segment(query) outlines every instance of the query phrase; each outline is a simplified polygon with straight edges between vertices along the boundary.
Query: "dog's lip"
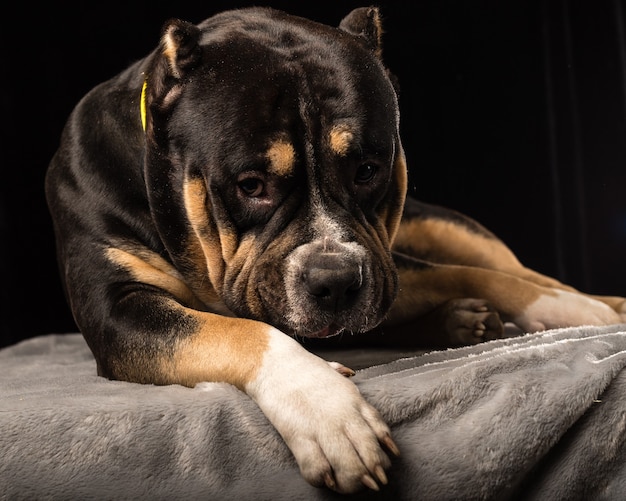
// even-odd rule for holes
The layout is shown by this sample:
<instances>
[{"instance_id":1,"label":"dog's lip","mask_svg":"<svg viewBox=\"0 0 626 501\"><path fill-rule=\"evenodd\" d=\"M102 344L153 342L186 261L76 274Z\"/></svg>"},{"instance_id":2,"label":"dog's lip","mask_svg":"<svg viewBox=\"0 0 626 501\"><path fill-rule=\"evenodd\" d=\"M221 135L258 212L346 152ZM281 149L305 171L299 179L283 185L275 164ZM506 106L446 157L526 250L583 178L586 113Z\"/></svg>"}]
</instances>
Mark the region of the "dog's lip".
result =
<instances>
[{"instance_id":1,"label":"dog's lip","mask_svg":"<svg viewBox=\"0 0 626 501\"><path fill-rule=\"evenodd\" d=\"M344 330L344 328L336 325L337 324L331 324L316 332L306 335L306 337L315 338L325 338L334 336L338 334Z\"/></svg>"}]
</instances>

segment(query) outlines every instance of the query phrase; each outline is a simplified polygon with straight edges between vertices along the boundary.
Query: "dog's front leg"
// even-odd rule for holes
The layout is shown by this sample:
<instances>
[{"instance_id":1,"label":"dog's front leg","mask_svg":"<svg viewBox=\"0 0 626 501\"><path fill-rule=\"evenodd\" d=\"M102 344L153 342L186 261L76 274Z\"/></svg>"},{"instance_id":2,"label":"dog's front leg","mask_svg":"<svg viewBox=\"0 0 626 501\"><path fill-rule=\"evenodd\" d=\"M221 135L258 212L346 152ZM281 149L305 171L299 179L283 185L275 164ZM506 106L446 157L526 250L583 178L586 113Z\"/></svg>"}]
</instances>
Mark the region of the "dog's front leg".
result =
<instances>
[{"instance_id":1,"label":"dog's front leg","mask_svg":"<svg viewBox=\"0 0 626 501\"><path fill-rule=\"evenodd\" d=\"M305 351L297 342L271 327L268 332L268 344L257 372L245 386L245 390L258 404L282 436L295 456L303 476L314 486L325 485L334 490L345 493L354 492L364 485L377 491L378 483L387 484L385 470L390 466L390 462L381 444L394 454L398 455L398 449L391 438L390 431L376 410L363 399L355 385L320 358Z\"/></svg>"},{"instance_id":2,"label":"dog's front leg","mask_svg":"<svg viewBox=\"0 0 626 501\"><path fill-rule=\"evenodd\" d=\"M293 453L304 478L315 486L325 486L343 493L353 492L364 486L374 489L387 482L385 471L391 464L384 448L397 455L398 451L390 435L390 430L379 414L360 394L356 386L328 363L307 351L291 337L264 323L245 319L228 317L184 307L175 300L155 291L140 290L123 297L111 310L109 332L117 332L102 351L98 340L91 340L102 376L145 383L194 385L204 381L219 381L231 383L247 393L258 405L283 438Z\"/></svg>"},{"instance_id":3,"label":"dog's front leg","mask_svg":"<svg viewBox=\"0 0 626 501\"><path fill-rule=\"evenodd\" d=\"M350 493L364 486L374 489L387 482L385 471L391 463L383 448L397 455L398 450L391 437L389 429L377 411L363 399L355 385L324 360L308 352L293 339L267 324L250 320L231 318L191 310L187 313L200 320L200 328L192 335L178 342L168 369L170 382L177 382L191 386L202 381L224 381L233 383L252 397L283 438L294 455L304 478L315 486L326 486L339 492Z\"/></svg>"}]
</instances>

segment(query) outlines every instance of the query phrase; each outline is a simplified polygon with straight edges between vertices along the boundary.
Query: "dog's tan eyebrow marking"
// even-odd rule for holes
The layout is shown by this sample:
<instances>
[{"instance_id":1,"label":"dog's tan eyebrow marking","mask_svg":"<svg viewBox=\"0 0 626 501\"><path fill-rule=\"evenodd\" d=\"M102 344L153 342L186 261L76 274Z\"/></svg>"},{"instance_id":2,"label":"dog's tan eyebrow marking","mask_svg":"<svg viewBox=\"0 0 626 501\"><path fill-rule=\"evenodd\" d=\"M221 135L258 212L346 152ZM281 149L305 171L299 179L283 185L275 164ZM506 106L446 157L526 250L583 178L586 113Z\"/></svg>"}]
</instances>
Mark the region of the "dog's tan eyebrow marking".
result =
<instances>
[{"instance_id":1,"label":"dog's tan eyebrow marking","mask_svg":"<svg viewBox=\"0 0 626 501\"><path fill-rule=\"evenodd\" d=\"M354 138L354 134L348 125L344 124L334 125L329 134L329 141L331 149L333 152L342 157L347 155L352 145Z\"/></svg>"},{"instance_id":2,"label":"dog's tan eyebrow marking","mask_svg":"<svg viewBox=\"0 0 626 501\"><path fill-rule=\"evenodd\" d=\"M268 172L281 176L288 176L293 174L296 159L295 150L292 144L284 140L280 139L273 142L267 150L266 156L269 161L269 165Z\"/></svg>"}]
</instances>

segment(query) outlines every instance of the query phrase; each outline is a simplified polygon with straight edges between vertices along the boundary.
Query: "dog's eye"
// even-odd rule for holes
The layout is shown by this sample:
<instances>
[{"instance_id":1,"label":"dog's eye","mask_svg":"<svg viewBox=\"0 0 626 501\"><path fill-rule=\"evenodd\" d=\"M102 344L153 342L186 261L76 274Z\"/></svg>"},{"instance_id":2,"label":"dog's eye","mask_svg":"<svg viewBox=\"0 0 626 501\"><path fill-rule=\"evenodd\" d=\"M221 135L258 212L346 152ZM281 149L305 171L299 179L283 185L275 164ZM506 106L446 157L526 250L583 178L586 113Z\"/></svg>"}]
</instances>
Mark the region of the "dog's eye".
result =
<instances>
[{"instance_id":1,"label":"dog's eye","mask_svg":"<svg viewBox=\"0 0 626 501\"><path fill-rule=\"evenodd\" d=\"M359 166L356 171L354 181L357 184L365 184L370 182L374 177L378 169L377 166L371 163L364 163Z\"/></svg>"},{"instance_id":2,"label":"dog's eye","mask_svg":"<svg viewBox=\"0 0 626 501\"><path fill-rule=\"evenodd\" d=\"M261 196L264 192L265 188L265 185L262 179L255 177L250 177L242 179L238 182L238 187L245 196L253 198Z\"/></svg>"}]
</instances>

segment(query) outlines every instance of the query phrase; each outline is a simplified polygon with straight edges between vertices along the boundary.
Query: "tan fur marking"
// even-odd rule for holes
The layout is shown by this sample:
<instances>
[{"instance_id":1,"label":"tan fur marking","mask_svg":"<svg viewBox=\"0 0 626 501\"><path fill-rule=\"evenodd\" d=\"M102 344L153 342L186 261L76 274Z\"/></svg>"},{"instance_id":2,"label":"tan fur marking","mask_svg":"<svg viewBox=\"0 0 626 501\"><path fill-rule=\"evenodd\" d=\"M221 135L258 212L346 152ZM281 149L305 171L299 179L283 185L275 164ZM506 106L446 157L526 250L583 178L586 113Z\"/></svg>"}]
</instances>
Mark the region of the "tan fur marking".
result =
<instances>
[{"instance_id":1,"label":"tan fur marking","mask_svg":"<svg viewBox=\"0 0 626 501\"><path fill-rule=\"evenodd\" d=\"M172 31L176 29L174 26L170 26L162 36L163 54L167 59L172 73L175 78L180 78L180 73L176 64L177 56L177 46L173 39L172 35Z\"/></svg>"},{"instance_id":2,"label":"tan fur marking","mask_svg":"<svg viewBox=\"0 0 626 501\"><path fill-rule=\"evenodd\" d=\"M434 262L446 264L458 264L502 271L533 283L542 287L558 289L570 292L580 292L573 288L555 279L537 272L522 265L512 251L502 241L472 231L458 224L443 220L421 220L417 219L403 222L398 237L395 242L397 248L412 249L413 254ZM623 302L623 298L609 298L595 297L618 311Z\"/></svg>"},{"instance_id":3,"label":"tan fur marking","mask_svg":"<svg viewBox=\"0 0 626 501\"><path fill-rule=\"evenodd\" d=\"M244 255L249 252L245 247L246 243L239 240L235 232L228 227L223 225L218 227L215 222L211 221L208 214L210 209L205 185L202 179L195 178L186 180L183 187L184 201L188 218L195 233L199 244L205 257L210 278L213 284L222 284L226 263L231 261L237 253ZM254 242L252 238L248 240L248 245L252 246Z\"/></svg>"},{"instance_id":4,"label":"tan fur marking","mask_svg":"<svg viewBox=\"0 0 626 501\"><path fill-rule=\"evenodd\" d=\"M195 260L199 260L200 253L205 261L205 267L212 283L217 286L222 283L225 266L221 239L218 231L208 218L208 204L206 188L203 180L198 178L186 180L183 186L184 202L188 219L193 229L196 240L194 246Z\"/></svg>"},{"instance_id":5,"label":"tan fur marking","mask_svg":"<svg viewBox=\"0 0 626 501\"><path fill-rule=\"evenodd\" d=\"M349 126L345 124L334 125L329 134L329 139L331 150L340 157L346 156L349 151L354 139L354 135Z\"/></svg>"},{"instance_id":6,"label":"tan fur marking","mask_svg":"<svg viewBox=\"0 0 626 501\"><path fill-rule=\"evenodd\" d=\"M271 327L266 324L251 320L225 317L208 313L189 312L196 315L201 322L201 326L195 335L181 340L177 343L174 356L171 360L163 361L162 370L171 380L187 386L193 386L201 381L228 382L243 390L247 384L254 380L263 362L264 355L269 345Z\"/></svg>"},{"instance_id":7,"label":"tan fur marking","mask_svg":"<svg viewBox=\"0 0 626 501\"><path fill-rule=\"evenodd\" d=\"M384 32L383 27L383 23L378 9L374 9L374 23L376 30L376 45L377 47L375 53L377 57L382 59L382 37Z\"/></svg>"},{"instance_id":8,"label":"tan fur marking","mask_svg":"<svg viewBox=\"0 0 626 501\"><path fill-rule=\"evenodd\" d=\"M553 278L541 274L522 265L512 251L500 240L476 233L467 228L449 221L434 219L421 220L413 219L402 223L401 230L394 243L400 248L410 248L418 256L430 261L445 264L458 264L502 271L531 282L542 287L559 289L571 292L579 291ZM605 301L612 307L619 302L620 298L615 298L615 302Z\"/></svg>"},{"instance_id":9,"label":"tan fur marking","mask_svg":"<svg viewBox=\"0 0 626 501\"><path fill-rule=\"evenodd\" d=\"M197 308L201 308L202 304L188 287L183 278L173 266L157 254L147 249L132 249L126 250L119 248L108 248L106 252L107 258L111 261L125 269L139 282L150 285L166 291L182 303Z\"/></svg>"},{"instance_id":10,"label":"tan fur marking","mask_svg":"<svg viewBox=\"0 0 626 501\"><path fill-rule=\"evenodd\" d=\"M211 304L211 300L218 301L218 292L222 287L227 263L231 263L237 252L240 254L244 243L240 243L236 234L227 226L223 225L219 226L210 217L210 205L204 181L198 177L184 181L183 190L184 203L188 220L193 230L192 235L187 243L189 262L194 264L198 271L196 281L200 281L194 289L205 291L209 289L206 279L212 284L213 289L206 294L207 300L201 292L197 293L207 304ZM211 305L214 312L217 307L224 314L232 315L220 301L220 305Z\"/></svg>"},{"instance_id":11,"label":"tan fur marking","mask_svg":"<svg viewBox=\"0 0 626 501\"><path fill-rule=\"evenodd\" d=\"M439 219L413 219L403 222L394 244L397 248L411 248L414 255L421 256L428 260L439 263L468 265L506 271L518 270L523 267L512 252L501 242L472 231L456 223Z\"/></svg>"},{"instance_id":12,"label":"tan fur marking","mask_svg":"<svg viewBox=\"0 0 626 501\"><path fill-rule=\"evenodd\" d=\"M286 177L292 175L295 165L295 151L292 144L283 140L277 140L271 144L266 154L269 161L269 166L268 171L273 174Z\"/></svg>"},{"instance_id":13,"label":"tan fur marking","mask_svg":"<svg viewBox=\"0 0 626 501\"><path fill-rule=\"evenodd\" d=\"M210 306L212 311L218 310L227 315L232 315L223 304L213 285L210 280L206 259L199 241L195 238L190 238L187 243L185 253L185 261L193 268L194 272L189 275L190 286L198 298L206 305Z\"/></svg>"},{"instance_id":14,"label":"tan fur marking","mask_svg":"<svg viewBox=\"0 0 626 501\"><path fill-rule=\"evenodd\" d=\"M390 206L387 206L381 215L382 219L385 223L387 228L390 246L394 242L401 224L402 214L405 201L408 184L408 172L405 155L402 145L398 143L398 149L394 163L394 170L393 174L396 193L396 198Z\"/></svg>"},{"instance_id":15,"label":"tan fur marking","mask_svg":"<svg viewBox=\"0 0 626 501\"><path fill-rule=\"evenodd\" d=\"M519 315L542 295L557 296L554 290L541 287L513 275L503 272L467 266L451 265L434 265L432 269L414 270L403 268L399 270L400 292L390 314L390 324L404 323L451 299L467 297L483 298L489 301L502 315L505 321ZM416 305L424 305L423 310L417 311Z\"/></svg>"}]
</instances>

